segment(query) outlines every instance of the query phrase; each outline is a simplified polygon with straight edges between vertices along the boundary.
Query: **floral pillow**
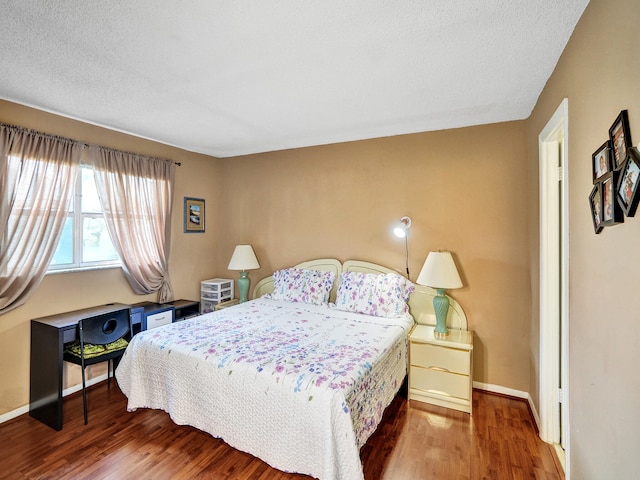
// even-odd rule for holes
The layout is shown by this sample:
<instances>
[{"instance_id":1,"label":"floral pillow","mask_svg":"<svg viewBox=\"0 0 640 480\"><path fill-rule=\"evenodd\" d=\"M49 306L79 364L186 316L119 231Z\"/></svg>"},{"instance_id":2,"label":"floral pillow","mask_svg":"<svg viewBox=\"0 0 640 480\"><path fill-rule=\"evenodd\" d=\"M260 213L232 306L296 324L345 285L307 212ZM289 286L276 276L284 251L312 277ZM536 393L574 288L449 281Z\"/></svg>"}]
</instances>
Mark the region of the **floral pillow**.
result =
<instances>
[{"instance_id":1,"label":"floral pillow","mask_svg":"<svg viewBox=\"0 0 640 480\"><path fill-rule=\"evenodd\" d=\"M332 286L335 278L335 272L324 272L313 270L289 268L275 271L273 275L274 281L274 290L270 297L275 300L287 300L287 301L308 303L318 305L327 304Z\"/></svg>"},{"instance_id":2,"label":"floral pillow","mask_svg":"<svg viewBox=\"0 0 640 480\"><path fill-rule=\"evenodd\" d=\"M343 272L338 289L336 301L336 308L347 311L382 317L390 318L402 316L408 312L408 307L407 303L414 286L410 281L395 273L381 274L354 272Z\"/></svg>"}]
</instances>

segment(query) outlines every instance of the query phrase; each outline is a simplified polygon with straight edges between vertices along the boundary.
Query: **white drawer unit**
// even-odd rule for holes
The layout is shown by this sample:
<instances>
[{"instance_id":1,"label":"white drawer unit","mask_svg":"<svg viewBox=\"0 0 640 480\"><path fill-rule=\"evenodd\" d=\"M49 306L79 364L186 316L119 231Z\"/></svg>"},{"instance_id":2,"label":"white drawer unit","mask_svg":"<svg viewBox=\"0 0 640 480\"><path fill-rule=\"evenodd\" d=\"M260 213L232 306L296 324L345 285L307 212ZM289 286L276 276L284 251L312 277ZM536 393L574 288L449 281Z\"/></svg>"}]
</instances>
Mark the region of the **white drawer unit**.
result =
<instances>
[{"instance_id":1,"label":"white drawer unit","mask_svg":"<svg viewBox=\"0 0 640 480\"><path fill-rule=\"evenodd\" d=\"M217 292L201 290L201 299L204 300L210 301L219 302L224 298L229 298L229 291L223 291Z\"/></svg>"},{"instance_id":2,"label":"white drawer unit","mask_svg":"<svg viewBox=\"0 0 640 480\"><path fill-rule=\"evenodd\" d=\"M417 325L413 330L410 337L409 399L472 413L472 383L473 379L472 368L473 332L464 330L449 330L449 335L444 338L435 338L434 333L434 327L426 325Z\"/></svg>"},{"instance_id":3,"label":"white drawer unit","mask_svg":"<svg viewBox=\"0 0 640 480\"><path fill-rule=\"evenodd\" d=\"M217 304L231 300L234 296L234 281L230 279L216 278L212 279L201 281L201 313L213 312Z\"/></svg>"}]
</instances>

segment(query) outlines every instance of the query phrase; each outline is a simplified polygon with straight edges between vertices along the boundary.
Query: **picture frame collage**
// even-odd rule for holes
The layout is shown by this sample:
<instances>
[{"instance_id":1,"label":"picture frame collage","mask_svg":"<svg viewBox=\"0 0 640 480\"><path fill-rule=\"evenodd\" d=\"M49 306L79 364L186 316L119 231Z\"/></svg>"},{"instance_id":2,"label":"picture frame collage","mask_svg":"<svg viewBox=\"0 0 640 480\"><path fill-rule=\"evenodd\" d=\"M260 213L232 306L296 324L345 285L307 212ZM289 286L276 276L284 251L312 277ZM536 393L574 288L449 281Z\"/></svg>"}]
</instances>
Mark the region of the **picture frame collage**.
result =
<instances>
[{"instance_id":1,"label":"picture frame collage","mask_svg":"<svg viewBox=\"0 0 640 480\"><path fill-rule=\"evenodd\" d=\"M594 230L596 234L601 233L604 227L623 223L625 217L631 217L635 215L640 198L640 153L632 144L627 110L622 110L609 129L609 138L592 155L592 168L593 188L589 196L590 208Z\"/></svg>"}]
</instances>

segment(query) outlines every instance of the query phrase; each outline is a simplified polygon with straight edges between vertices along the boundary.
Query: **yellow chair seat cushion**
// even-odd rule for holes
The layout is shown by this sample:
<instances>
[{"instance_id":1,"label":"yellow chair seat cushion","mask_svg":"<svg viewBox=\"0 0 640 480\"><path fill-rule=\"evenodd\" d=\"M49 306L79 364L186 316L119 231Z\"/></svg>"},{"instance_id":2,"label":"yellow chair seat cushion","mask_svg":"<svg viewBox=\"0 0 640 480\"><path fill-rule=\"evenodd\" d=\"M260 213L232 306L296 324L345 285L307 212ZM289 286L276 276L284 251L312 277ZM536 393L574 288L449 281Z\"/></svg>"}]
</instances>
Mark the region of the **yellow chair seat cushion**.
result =
<instances>
[{"instance_id":1,"label":"yellow chair seat cushion","mask_svg":"<svg viewBox=\"0 0 640 480\"><path fill-rule=\"evenodd\" d=\"M109 344L103 345L85 343L84 348L84 358L92 358L116 351L126 349L128 342L123 337ZM75 342L64 347L66 352L75 356L81 357L81 350L80 341Z\"/></svg>"}]
</instances>

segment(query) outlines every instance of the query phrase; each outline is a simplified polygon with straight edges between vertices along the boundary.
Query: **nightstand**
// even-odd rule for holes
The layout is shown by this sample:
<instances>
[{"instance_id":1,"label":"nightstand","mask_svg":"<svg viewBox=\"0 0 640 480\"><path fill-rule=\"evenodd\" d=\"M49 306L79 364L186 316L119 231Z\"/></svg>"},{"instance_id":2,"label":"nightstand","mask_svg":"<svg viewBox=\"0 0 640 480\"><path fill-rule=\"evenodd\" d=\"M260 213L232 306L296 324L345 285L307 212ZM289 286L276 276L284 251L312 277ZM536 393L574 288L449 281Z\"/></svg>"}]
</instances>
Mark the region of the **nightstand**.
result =
<instances>
[{"instance_id":1,"label":"nightstand","mask_svg":"<svg viewBox=\"0 0 640 480\"><path fill-rule=\"evenodd\" d=\"M434 326L424 325L416 325L410 335L409 399L462 411L472 414L472 389L473 373L472 368L473 332L464 330L449 330L449 335L444 338L435 338L434 333Z\"/></svg>"},{"instance_id":2,"label":"nightstand","mask_svg":"<svg viewBox=\"0 0 640 480\"><path fill-rule=\"evenodd\" d=\"M217 311L231 306L236 305L239 303L239 299L229 299L231 300L224 301L215 305L214 310Z\"/></svg>"}]
</instances>

